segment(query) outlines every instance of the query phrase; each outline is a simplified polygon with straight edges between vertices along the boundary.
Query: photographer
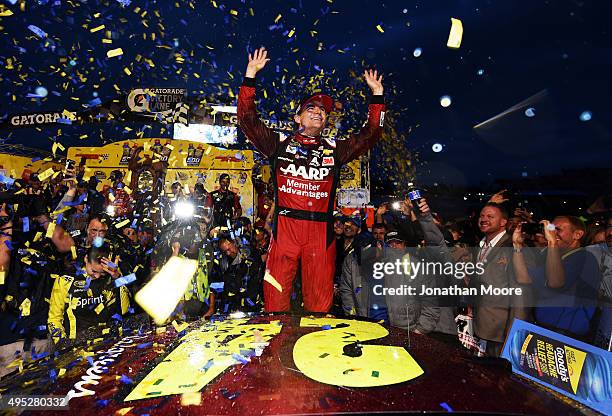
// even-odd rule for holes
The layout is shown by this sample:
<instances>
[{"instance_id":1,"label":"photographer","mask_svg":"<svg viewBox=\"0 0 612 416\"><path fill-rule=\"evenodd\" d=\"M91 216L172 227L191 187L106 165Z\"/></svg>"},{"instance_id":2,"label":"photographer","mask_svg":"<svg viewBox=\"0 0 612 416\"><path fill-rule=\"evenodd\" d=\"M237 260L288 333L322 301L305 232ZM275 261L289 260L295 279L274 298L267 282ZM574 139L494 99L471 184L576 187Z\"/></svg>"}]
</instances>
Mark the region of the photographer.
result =
<instances>
[{"instance_id":1,"label":"photographer","mask_svg":"<svg viewBox=\"0 0 612 416\"><path fill-rule=\"evenodd\" d=\"M521 224L515 229L512 240L514 251L512 261L515 269L516 279L519 283L532 285L537 292L536 306L534 311L536 323L557 332L591 343L596 323L594 319L601 277L596 258L580 246L585 232L584 223L579 218L571 216L557 216L552 223L545 220L541 222L544 227L544 233L548 244L543 265L529 266L524 257L524 239Z\"/></svg>"},{"instance_id":2,"label":"photographer","mask_svg":"<svg viewBox=\"0 0 612 416\"><path fill-rule=\"evenodd\" d=\"M376 223L385 223L388 230L394 230L400 232L406 240L408 246L416 247L422 242L424 238L422 230L411 202L406 194L405 198L401 201L394 203L387 202L380 205L376 212Z\"/></svg>"}]
</instances>

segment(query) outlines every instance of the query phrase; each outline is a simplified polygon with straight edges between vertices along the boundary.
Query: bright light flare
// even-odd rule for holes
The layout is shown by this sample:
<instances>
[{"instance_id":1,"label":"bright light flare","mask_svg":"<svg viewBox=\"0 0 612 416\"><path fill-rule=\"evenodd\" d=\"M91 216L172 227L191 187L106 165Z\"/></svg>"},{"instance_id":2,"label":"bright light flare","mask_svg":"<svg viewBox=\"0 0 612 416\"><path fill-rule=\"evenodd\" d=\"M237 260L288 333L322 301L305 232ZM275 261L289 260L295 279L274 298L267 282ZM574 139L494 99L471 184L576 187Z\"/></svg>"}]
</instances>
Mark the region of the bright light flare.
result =
<instances>
[{"instance_id":1,"label":"bright light flare","mask_svg":"<svg viewBox=\"0 0 612 416\"><path fill-rule=\"evenodd\" d=\"M161 269L135 296L136 301L153 319L157 325L163 325L167 320L175 309L182 297L197 268L197 261L178 257L171 257L168 261Z\"/></svg>"},{"instance_id":2,"label":"bright light flare","mask_svg":"<svg viewBox=\"0 0 612 416\"><path fill-rule=\"evenodd\" d=\"M193 217L195 210L194 204L190 202L184 201L180 201L175 204L174 208L174 212L177 218L188 219Z\"/></svg>"}]
</instances>

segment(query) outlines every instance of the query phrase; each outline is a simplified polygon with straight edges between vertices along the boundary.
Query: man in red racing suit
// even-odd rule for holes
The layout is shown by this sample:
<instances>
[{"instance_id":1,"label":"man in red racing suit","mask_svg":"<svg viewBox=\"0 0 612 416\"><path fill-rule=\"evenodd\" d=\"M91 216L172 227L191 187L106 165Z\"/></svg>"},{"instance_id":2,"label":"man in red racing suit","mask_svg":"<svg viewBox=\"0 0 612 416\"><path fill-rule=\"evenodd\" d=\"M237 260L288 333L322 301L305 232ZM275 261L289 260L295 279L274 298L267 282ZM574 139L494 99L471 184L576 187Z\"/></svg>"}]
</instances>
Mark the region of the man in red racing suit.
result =
<instances>
[{"instance_id":1,"label":"man in red racing suit","mask_svg":"<svg viewBox=\"0 0 612 416\"><path fill-rule=\"evenodd\" d=\"M299 128L294 135L287 137L270 129L258 118L255 103L255 75L268 61L266 49L262 48L250 54L244 81L239 91L237 114L239 125L249 141L271 161L275 193L275 207L273 231L267 262L264 287L265 310L269 312L289 311L293 279L300 259L302 267L302 295L305 309L312 312L328 312L332 304L336 252L335 241L331 228L333 204L341 166L367 152L381 136L385 109L383 95L382 77L375 71L365 71L365 79L373 94L369 106L368 120L359 132L343 140L321 137L334 101L325 94L315 94L302 101L294 118Z\"/></svg>"}]
</instances>

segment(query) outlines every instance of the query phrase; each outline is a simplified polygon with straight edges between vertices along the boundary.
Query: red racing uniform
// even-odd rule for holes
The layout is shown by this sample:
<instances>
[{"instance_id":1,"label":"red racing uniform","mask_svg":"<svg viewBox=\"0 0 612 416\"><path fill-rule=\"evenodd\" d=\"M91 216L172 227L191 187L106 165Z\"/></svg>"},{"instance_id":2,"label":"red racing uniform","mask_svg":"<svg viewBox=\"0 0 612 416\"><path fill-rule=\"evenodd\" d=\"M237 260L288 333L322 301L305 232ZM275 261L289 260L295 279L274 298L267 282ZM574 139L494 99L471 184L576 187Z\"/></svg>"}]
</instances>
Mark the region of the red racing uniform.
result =
<instances>
[{"instance_id":1,"label":"red racing uniform","mask_svg":"<svg viewBox=\"0 0 612 416\"><path fill-rule=\"evenodd\" d=\"M381 137L385 111L383 95L371 97L367 121L359 132L343 139L320 137L311 137L296 133L289 137L282 135L267 127L258 117L255 104L255 79L245 77L239 93L237 112L239 126L249 141L271 162L275 192L275 207L273 231L267 259L264 289L265 308L267 312L289 311L293 279L301 258L302 294L305 309L312 312L328 312L333 302L333 281L336 253L332 213L341 166L366 153Z\"/></svg>"}]
</instances>

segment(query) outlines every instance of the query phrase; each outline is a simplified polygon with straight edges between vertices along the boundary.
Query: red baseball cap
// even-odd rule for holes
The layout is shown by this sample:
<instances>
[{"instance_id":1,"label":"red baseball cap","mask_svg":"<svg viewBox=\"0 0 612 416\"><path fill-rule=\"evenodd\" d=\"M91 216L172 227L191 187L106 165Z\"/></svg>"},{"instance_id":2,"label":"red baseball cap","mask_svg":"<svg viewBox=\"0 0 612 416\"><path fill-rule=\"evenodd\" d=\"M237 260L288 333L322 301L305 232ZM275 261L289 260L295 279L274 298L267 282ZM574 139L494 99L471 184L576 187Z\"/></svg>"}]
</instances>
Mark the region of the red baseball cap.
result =
<instances>
[{"instance_id":1,"label":"red baseball cap","mask_svg":"<svg viewBox=\"0 0 612 416\"><path fill-rule=\"evenodd\" d=\"M302 100L296 110L296 114L300 114L303 108L309 103L314 101L318 101L323 104L323 107L328 115L332 110L334 105L334 100L329 96L325 94L318 93L307 97Z\"/></svg>"}]
</instances>

